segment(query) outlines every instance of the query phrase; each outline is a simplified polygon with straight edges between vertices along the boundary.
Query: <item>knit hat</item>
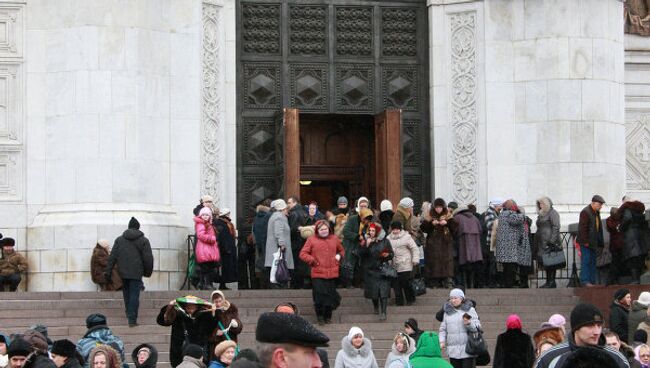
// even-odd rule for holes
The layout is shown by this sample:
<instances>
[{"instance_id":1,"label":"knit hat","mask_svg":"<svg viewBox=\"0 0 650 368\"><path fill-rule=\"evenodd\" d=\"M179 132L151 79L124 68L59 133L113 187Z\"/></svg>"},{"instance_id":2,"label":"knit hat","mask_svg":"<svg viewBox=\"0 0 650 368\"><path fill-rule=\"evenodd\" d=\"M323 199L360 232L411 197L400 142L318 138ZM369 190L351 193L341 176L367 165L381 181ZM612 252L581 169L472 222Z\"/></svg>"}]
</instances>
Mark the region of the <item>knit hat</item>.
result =
<instances>
[{"instance_id":1,"label":"knit hat","mask_svg":"<svg viewBox=\"0 0 650 368\"><path fill-rule=\"evenodd\" d=\"M110 244L108 240L106 239L99 239L97 242L97 244L106 249L110 248Z\"/></svg>"},{"instance_id":2,"label":"knit hat","mask_svg":"<svg viewBox=\"0 0 650 368\"><path fill-rule=\"evenodd\" d=\"M646 331L641 329L639 329L635 331L633 335L633 342L641 342L645 343L647 340L648 336Z\"/></svg>"},{"instance_id":3,"label":"knit hat","mask_svg":"<svg viewBox=\"0 0 650 368\"><path fill-rule=\"evenodd\" d=\"M347 206L348 202L348 199L344 196L340 196L337 200L337 205L340 204L346 204Z\"/></svg>"},{"instance_id":4,"label":"knit hat","mask_svg":"<svg viewBox=\"0 0 650 368\"><path fill-rule=\"evenodd\" d=\"M367 197L363 196L361 197L357 200L357 208L358 208L361 202L366 202L368 205L369 208L370 203L369 199Z\"/></svg>"},{"instance_id":5,"label":"knit hat","mask_svg":"<svg viewBox=\"0 0 650 368\"><path fill-rule=\"evenodd\" d=\"M401 222L397 221L393 221L392 223L391 221L390 227L391 231L393 229L397 229L402 230L403 228L403 226Z\"/></svg>"},{"instance_id":6,"label":"knit hat","mask_svg":"<svg viewBox=\"0 0 650 368\"><path fill-rule=\"evenodd\" d=\"M600 310L595 306L591 304L587 303L580 303L573 309L571 313L570 318L571 327L572 331L576 331L583 326L591 324L602 324L604 320L603 316Z\"/></svg>"},{"instance_id":7,"label":"knit hat","mask_svg":"<svg viewBox=\"0 0 650 368\"><path fill-rule=\"evenodd\" d=\"M400 206L404 208L413 208L414 204L414 201L409 197L405 197L400 200L399 205Z\"/></svg>"},{"instance_id":8,"label":"knit hat","mask_svg":"<svg viewBox=\"0 0 650 368\"><path fill-rule=\"evenodd\" d=\"M515 329L522 329L522 324L521 320L519 316L515 314L511 314L507 319L506 323L506 327L508 330Z\"/></svg>"},{"instance_id":9,"label":"knit hat","mask_svg":"<svg viewBox=\"0 0 650 368\"><path fill-rule=\"evenodd\" d=\"M205 214L210 215L208 216L212 217L212 211L211 209L207 207L203 207L199 212L199 217L204 215Z\"/></svg>"},{"instance_id":10,"label":"knit hat","mask_svg":"<svg viewBox=\"0 0 650 368\"><path fill-rule=\"evenodd\" d=\"M350 328L348 335L348 339L351 340L355 337L355 336L360 334L362 338L364 337L364 333L363 333L362 329L356 326L354 326Z\"/></svg>"},{"instance_id":11,"label":"knit hat","mask_svg":"<svg viewBox=\"0 0 650 368\"><path fill-rule=\"evenodd\" d=\"M380 203L380 211L382 212L390 210L394 210L393 209L392 203L389 200L385 199Z\"/></svg>"},{"instance_id":12,"label":"knit hat","mask_svg":"<svg viewBox=\"0 0 650 368\"><path fill-rule=\"evenodd\" d=\"M15 247L15 241L14 239L9 237L5 237L5 238L0 239L0 247L9 246L13 247L14 245Z\"/></svg>"},{"instance_id":13,"label":"knit hat","mask_svg":"<svg viewBox=\"0 0 650 368\"><path fill-rule=\"evenodd\" d=\"M236 349L237 343L231 340L225 340L216 345L216 346L214 350L214 354L217 359L229 348L231 347Z\"/></svg>"},{"instance_id":14,"label":"knit hat","mask_svg":"<svg viewBox=\"0 0 650 368\"><path fill-rule=\"evenodd\" d=\"M504 199L499 197L494 197L496 198L492 198L489 203L492 206L500 206L504 203Z\"/></svg>"},{"instance_id":15,"label":"knit hat","mask_svg":"<svg viewBox=\"0 0 650 368\"><path fill-rule=\"evenodd\" d=\"M650 306L650 292L642 292L639 296L637 303L638 303L646 307Z\"/></svg>"},{"instance_id":16,"label":"knit hat","mask_svg":"<svg viewBox=\"0 0 650 368\"><path fill-rule=\"evenodd\" d=\"M136 230L140 228L140 224L136 218L132 216L128 224L128 229L136 229Z\"/></svg>"},{"instance_id":17,"label":"knit hat","mask_svg":"<svg viewBox=\"0 0 650 368\"><path fill-rule=\"evenodd\" d=\"M615 301L619 301L625 297L626 295L630 294L630 290L626 288L621 288L617 290L616 291L614 294L614 299Z\"/></svg>"},{"instance_id":18,"label":"knit hat","mask_svg":"<svg viewBox=\"0 0 650 368\"><path fill-rule=\"evenodd\" d=\"M287 206L286 202L282 199L278 199L274 201L272 205L275 210L280 211L281 211L287 208Z\"/></svg>"},{"instance_id":19,"label":"knit hat","mask_svg":"<svg viewBox=\"0 0 650 368\"><path fill-rule=\"evenodd\" d=\"M96 313L88 316L86 320L86 327L89 329L96 326L106 326L107 324L107 320L105 316L102 314Z\"/></svg>"},{"instance_id":20,"label":"knit hat","mask_svg":"<svg viewBox=\"0 0 650 368\"><path fill-rule=\"evenodd\" d=\"M52 346L51 353L59 355L66 357L74 357L76 352L76 345L71 341L67 339L58 340L54 341Z\"/></svg>"},{"instance_id":21,"label":"knit hat","mask_svg":"<svg viewBox=\"0 0 650 368\"><path fill-rule=\"evenodd\" d=\"M464 300L465 299L465 295L463 291L461 289L455 288L450 291L449 298L460 298Z\"/></svg>"},{"instance_id":22,"label":"knit hat","mask_svg":"<svg viewBox=\"0 0 650 368\"><path fill-rule=\"evenodd\" d=\"M560 327L565 325L566 324L566 320L565 317L560 314L554 314L549 318L548 323L549 324L555 327Z\"/></svg>"},{"instance_id":23,"label":"knit hat","mask_svg":"<svg viewBox=\"0 0 650 368\"><path fill-rule=\"evenodd\" d=\"M10 358L14 356L25 356L29 355L32 351L32 347L28 342L21 338L12 341L7 350L8 357Z\"/></svg>"},{"instance_id":24,"label":"knit hat","mask_svg":"<svg viewBox=\"0 0 650 368\"><path fill-rule=\"evenodd\" d=\"M201 201L205 203L206 202L213 202L213 197L209 195L204 195L201 197Z\"/></svg>"},{"instance_id":25,"label":"knit hat","mask_svg":"<svg viewBox=\"0 0 650 368\"><path fill-rule=\"evenodd\" d=\"M199 359L203 357L203 351L202 347L196 344L195 344L189 343L191 344L186 344L182 351L183 356L189 356L193 358Z\"/></svg>"}]
</instances>

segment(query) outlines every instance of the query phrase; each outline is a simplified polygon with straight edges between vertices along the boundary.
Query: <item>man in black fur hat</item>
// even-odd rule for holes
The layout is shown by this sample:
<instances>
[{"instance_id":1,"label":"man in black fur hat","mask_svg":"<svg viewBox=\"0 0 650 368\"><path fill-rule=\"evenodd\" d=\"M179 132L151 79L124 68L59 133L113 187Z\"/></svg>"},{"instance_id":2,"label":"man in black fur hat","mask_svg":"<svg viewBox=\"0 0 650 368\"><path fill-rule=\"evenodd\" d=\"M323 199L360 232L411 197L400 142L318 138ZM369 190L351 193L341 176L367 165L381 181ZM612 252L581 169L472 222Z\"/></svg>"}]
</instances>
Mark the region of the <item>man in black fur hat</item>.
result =
<instances>
[{"instance_id":1,"label":"man in black fur hat","mask_svg":"<svg viewBox=\"0 0 650 368\"><path fill-rule=\"evenodd\" d=\"M121 236L116 239L110 255L105 273L105 278L110 284L113 266L117 265L118 272L123 281L123 286L122 290L129 327L137 326L137 321L139 305L139 298L140 292L143 288L142 277L151 277L153 269L153 256L149 240L145 237L143 232L139 230L140 224L136 218L132 217L128 224L128 228Z\"/></svg>"},{"instance_id":2,"label":"man in black fur hat","mask_svg":"<svg viewBox=\"0 0 650 368\"><path fill-rule=\"evenodd\" d=\"M80 356L77 351L76 346L73 342L67 339L63 339L54 341L52 345L51 358L57 368L81 368Z\"/></svg>"}]
</instances>

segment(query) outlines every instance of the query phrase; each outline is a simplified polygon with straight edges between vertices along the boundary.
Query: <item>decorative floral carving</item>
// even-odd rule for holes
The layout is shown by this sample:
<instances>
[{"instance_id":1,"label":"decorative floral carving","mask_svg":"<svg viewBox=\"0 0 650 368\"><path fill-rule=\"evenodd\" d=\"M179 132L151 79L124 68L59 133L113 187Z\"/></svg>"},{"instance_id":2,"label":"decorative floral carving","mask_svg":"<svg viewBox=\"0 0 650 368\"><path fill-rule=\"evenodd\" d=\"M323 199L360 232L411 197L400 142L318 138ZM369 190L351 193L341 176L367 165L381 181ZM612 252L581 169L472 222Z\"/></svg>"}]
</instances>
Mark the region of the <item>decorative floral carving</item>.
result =
<instances>
[{"instance_id":1,"label":"decorative floral carving","mask_svg":"<svg viewBox=\"0 0 650 368\"><path fill-rule=\"evenodd\" d=\"M451 38L451 66L452 70L451 87L451 112L452 134L453 172L453 199L460 203L476 203L477 199L478 166L477 161L477 128L478 124L476 98L476 82L477 78L476 59L476 11L450 14Z\"/></svg>"},{"instance_id":2,"label":"decorative floral carving","mask_svg":"<svg viewBox=\"0 0 650 368\"><path fill-rule=\"evenodd\" d=\"M382 12L382 55L387 56L417 56L417 16L416 9L412 8L384 8Z\"/></svg>"},{"instance_id":3,"label":"decorative floral carving","mask_svg":"<svg viewBox=\"0 0 650 368\"><path fill-rule=\"evenodd\" d=\"M247 53L270 54L280 54L280 4L258 4L244 3L242 6L242 25L243 51Z\"/></svg>"},{"instance_id":4,"label":"decorative floral carving","mask_svg":"<svg viewBox=\"0 0 650 368\"><path fill-rule=\"evenodd\" d=\"M642 190L646 190L650 189L650 115L644 115L637 121L633 123L627 124L626 143L627 189Z\"/></svg>"},{"instance_id":5,"label":"decorative floral carving","mask_svg":"<svg viewBox=\"0 0 650 368\"><path fill-rule=\"evenodd\" d=\"M336 51L338 56L372 56L373 52L373 9L370 7L336 7Z\"/></svg>"},{"instance_id":6,"label":"decorative floral carving","mask_svg":"<svg viewBox=\"0 0 650 368\"><path fill-rule=\"evenodd\" d=\"M224 135L222 98L223 76L220 69L222 64L222 52L221 11L221 7L205 2L202 8L203 31L202 46L202 77L203 81L202 94L201 156L202 168L201 173L202 193L212 195L217 205L222 204L223 186L223 148L222 144Z\"/></svg>"},{"instance_id":7,"label":"decorative floral carving","mask_svg":"<svg viewBox=\"0 0 650 368\"><path fill-rule=\"evenodd\" d=\"M327 8L323 6L292 6L290 9L290 51L293 54L306 55L325 55L327 48Z\"/></svg>"}]
</instances>

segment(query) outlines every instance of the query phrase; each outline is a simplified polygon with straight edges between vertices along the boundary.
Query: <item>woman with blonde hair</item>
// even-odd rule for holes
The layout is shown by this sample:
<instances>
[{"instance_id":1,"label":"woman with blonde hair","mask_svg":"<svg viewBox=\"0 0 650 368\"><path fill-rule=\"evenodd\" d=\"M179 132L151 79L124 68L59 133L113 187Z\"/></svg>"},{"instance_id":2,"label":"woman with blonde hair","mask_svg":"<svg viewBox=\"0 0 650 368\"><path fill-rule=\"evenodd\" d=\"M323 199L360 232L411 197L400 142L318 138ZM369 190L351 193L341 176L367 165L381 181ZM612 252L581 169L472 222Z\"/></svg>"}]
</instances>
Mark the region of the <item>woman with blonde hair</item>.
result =
<instances>
[{"instance_id":1,"label":"woman with blonde hair","mask_svg":"<svg viewBox=\"0 0 650 368\"><path fill-rule=\"evenodd\" d=\"M416 344L415 340L403 332L400 332L394 337L391 349L385 361L385 368L410 368L409 357L416 351Z\"/></svg>"}]
</instances>

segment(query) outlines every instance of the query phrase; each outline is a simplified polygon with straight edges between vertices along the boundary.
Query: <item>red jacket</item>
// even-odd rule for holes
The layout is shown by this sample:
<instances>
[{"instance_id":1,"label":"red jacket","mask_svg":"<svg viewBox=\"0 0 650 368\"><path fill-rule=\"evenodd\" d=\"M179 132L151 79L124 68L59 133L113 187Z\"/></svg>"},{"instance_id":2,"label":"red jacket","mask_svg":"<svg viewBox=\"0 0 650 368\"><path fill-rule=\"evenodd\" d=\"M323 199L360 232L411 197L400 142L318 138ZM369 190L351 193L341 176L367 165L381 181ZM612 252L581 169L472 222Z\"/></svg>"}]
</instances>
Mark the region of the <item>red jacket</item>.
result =
<instances>
[{"instance_id":1,"label":"red jacket","mask_svg":"<svg viewBox=\"0 0 650 368\"><path fill-rule=\"evenodd\" d=\"M340 262L336 260L335 256L339 253L342 260L345 252L338 237L332 234L326 238L321 238L316 235L309 237L299 254L300 259L312 267L311 274L311 278L334 279L339 277L339 266Z\"/></svg>"}]
</instances>

